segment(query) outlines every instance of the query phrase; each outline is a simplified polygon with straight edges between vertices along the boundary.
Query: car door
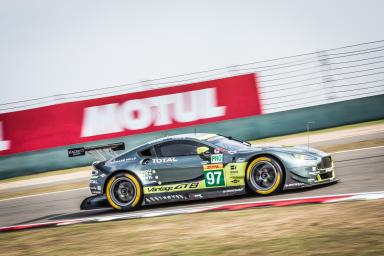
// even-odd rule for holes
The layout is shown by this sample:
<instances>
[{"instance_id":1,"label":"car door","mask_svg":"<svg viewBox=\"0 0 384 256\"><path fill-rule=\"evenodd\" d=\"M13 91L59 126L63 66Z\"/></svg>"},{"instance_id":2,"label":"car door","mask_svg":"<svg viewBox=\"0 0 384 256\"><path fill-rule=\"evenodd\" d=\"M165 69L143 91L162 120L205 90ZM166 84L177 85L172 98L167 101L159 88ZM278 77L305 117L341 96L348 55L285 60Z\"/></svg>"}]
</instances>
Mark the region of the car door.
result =
<instances>
[{"instance_id":1,"label":"car door","mask_svg":"<svg viewBox=\"0 0 384 256\"><path fill-rule=\"evenodd\" d=\"M162 184L183 183L187 182L198 181L204 179L204 174L202 164L203 161L197 153L196 149L203 145L197 141L187 140L175 140L173 141L164 142L155 146L157 157L154 161L154 163L159 180Z\"/></svg>"}]
</instances>

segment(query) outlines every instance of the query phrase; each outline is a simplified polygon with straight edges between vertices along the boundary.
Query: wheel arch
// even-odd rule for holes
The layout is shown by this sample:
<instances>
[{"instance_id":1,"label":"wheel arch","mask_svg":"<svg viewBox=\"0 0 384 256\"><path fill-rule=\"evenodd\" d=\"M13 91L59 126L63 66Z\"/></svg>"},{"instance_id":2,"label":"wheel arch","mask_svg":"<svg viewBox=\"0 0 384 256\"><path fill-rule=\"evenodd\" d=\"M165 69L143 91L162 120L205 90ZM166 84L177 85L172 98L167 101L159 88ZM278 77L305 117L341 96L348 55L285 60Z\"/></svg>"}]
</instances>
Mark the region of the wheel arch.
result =
<instances>
[{"instance_id":1,"label":"wheel arch","mask_svg":"<svg viewBox=\"0 0 384 256\"><path fill-rule=\"evenodd\" d=\"M249 158L247 165L245 170L247 170L249 166L252 162L255 159L261 157L269 157L273 159L279 163L282 169L283 175L283 180L285 185L286 183L286 179L287 175L286 173L286 169L283 163L280 158L275 155L276 154L270 153L258 153Z\"/></svg>"},{"instance_id":2,"label":"wheel arch","mask_svg":"<svg viewBox=\"0 0 384 256\"><path fill-rule=\"evenodd\" d=\"M143 189L143 183L139 176L134 172L130 170L122 169L121 170L117 170L110 173L105 180L104 184L103 185L103 194L107 193L106 192L106 188L109 181L112 178L118 174L122 173L126 173L134 176L139 182L142 189Z\"/></svg>"}]
</instances>

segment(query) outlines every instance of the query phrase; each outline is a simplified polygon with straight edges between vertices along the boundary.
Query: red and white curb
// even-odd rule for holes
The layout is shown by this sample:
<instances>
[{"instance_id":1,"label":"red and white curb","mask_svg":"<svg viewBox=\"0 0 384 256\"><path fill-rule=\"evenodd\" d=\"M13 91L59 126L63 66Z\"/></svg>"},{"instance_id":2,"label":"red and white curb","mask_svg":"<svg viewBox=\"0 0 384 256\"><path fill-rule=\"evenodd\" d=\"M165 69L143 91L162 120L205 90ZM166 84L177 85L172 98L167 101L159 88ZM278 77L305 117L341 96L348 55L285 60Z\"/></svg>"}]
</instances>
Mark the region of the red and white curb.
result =
<instances>
[{"instance_id":1,"label":"red and white curb","mask_svg":"<svg viewBox=\"0 0 384 256\"><path fill-rule=\"evenodd\" d=\"M56 221L18 225L4 227L0 227L0 232L12 231L16 231L36 228L60 226L83 223L93 223L117 220L121 220L143 218L156 217L192 213L212 211L229 211L260 207L276 207L298 205L303 204L326 203L333 203L347 201L372 200L379 199L384 199L384 191L379 191L375 192L359 193L307 197L274 200L258 201L243 203L228 204L215 206L206 206L175 209L163 210L151 210L139 212L127 213L118 213L105 216L97 216L85 218L61 220Z\"/></svg>"}]
</instances>

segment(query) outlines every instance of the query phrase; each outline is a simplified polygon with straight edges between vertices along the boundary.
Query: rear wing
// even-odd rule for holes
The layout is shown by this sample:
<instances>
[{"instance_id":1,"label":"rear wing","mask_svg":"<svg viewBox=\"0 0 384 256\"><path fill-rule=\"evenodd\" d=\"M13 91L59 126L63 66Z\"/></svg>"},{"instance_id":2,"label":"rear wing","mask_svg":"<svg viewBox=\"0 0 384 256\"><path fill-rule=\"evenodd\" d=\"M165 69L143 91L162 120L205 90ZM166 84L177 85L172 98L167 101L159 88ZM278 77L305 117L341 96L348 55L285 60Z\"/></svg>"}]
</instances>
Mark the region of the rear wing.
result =
<instances>
[{"instance_id":1,"label":"rear wing","mask_svg":"<svg viewBox=\"0 0 384 256\"><path fill-rule=\"evenodd\" d=\"M121 143L115 143L103 145L85 147L81 147L68 149L68 157L75 157L82 156L86 154L88 154L92 156L98 160L103 161L107 160L109 158L116 156L117 154L115 151L125 150L125 146L124 142L119 142Z\"/></svg>"}]
</instances>

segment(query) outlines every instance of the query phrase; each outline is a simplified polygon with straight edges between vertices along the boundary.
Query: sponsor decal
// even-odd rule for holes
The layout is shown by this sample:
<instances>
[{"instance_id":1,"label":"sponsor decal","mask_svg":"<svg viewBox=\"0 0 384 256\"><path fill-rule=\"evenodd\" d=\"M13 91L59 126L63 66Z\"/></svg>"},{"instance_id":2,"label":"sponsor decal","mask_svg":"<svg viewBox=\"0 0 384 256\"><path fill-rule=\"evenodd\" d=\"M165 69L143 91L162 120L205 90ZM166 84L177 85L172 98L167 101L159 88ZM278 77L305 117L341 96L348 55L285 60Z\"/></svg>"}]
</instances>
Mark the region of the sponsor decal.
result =
<instances>
[{"instance_id":1,"label":"sponsor decal","mask_svg":"<svg viewBox=\"0 0 384 256\"><path fill-rule=\"evenodd\" d=\"M231 183L235 183L235 184L240 182L240 180L239 179L238 179L231 180Z\"/></svg>"},{"instance_id":2,"label":"sponsor decal","mask_svg":"<svg viewBox=\"0 0 384 256\"><path fill-rule=\"evenodd\" d=\"M215 154L219 154L224 152L224 149L220 148L215 148L214 151Z\"/></svg>"},{"instance_id":3,"label":"sponsor decal","mask_svg":"<svg viewBox=\"0 0 384 256\"><path fill-rule=\"evenodd\" d=\"M156 158L152 159L153 163L158 163L156 164L162 163L166 163L177 162L177 159L174 157L170 158Z\"/></svg>"},{"instance_id":4,"label":"sponsor decal","mask_svg":"<svg viewBox=\"0 0 384 256\"><path fill-rule=\"evenodd\" d=\"M186 183L170 185L157 186L147 187L144 188L145 192L148 193L166 192L177 191L189 190L196 189L199 187L199 182L194 182L190 183Z\"/></svg>"},{"instance_id":5,"label":"sponsor decal","mask_svg":"<svg viewBox=\"0 0 384 256\"><path fill-rule=\"evenodd\" d=\"M204 171L209 170L219 170L221 169L222 171L223 167L223 164L207 164L209 165L204 165L203 167Z\"/></svg>"},{"instance_id":6,"label":"sponsor decal","mask_svg":"<svg viewBox=\"0 0 384 256\"><path fill-rule=\"evenodd\" d=\"M258 115L262 114L261 102L259 98L258 85L256 81L256 75L252 73L243 75L169 87L85 100L57 104L5 113L0 114L0 156L36 150L40 150L68 145L83 144L93 141L111 139L113 138L180 128L192 125L197 125ZM234 97L242 99L242 105L233 100Z\"/></svg>"},{"instance_id":7,"label":"sponsor decal","mask_svg":"<svg viewBox=\"0 0 384 256\"><path fill-rule=\"evenodd\" d=\"M230 167L230 174L238 174L239 172L237 169L237 168L236 164L231 164Z\"/></svg>"},{"instance_id":8,"label":"sponsor decal","mask_svg":"<svg viewBox=\"0 0 384 256\"><path fill-rule=\"evenodd\" d=\"M238 163L242 163L245 162L245 158L239 158L235 161Z\"/></svg>"},{"instance_id":9,"label":"sponsor decal","mask_svg":"<svg viewBox=\"0 0 384 256\"><path fill-rule=\"evenodd\" d=\"M212 170L208 171L205 171L204 173L205 183L206 187L217 187L224 186L225 184L224 174L223 170Z\"/></svg>"},{"instance_id":10,"label":"sponsor decal","mask_svg":"<svg viewBox=\"0 0 384 256\"><path fill-rule=\"evenodd\" d=\"M223 161L223 154L213 154L215 155L211 155L211 163L222 163Z\"/></svg>"},{"instance_id":11,"label":"sponsor decal","mask_svg":"<svg viewBox=\"0 0 384 256\"><path fill-rule=\"evenodd\" d=\"M299 183L295 183L287 184L285 186L286 188L295 187L300 187L306 185L304 183L298 182Z\"/></svg>"},{"instance_id":12,"label":"sponsor decal","mask_svg":"<svg viewBox=\"0 0 384 256\"><path fill-rule=\"evenodd\" d=\"M73 157L85 155L85 149L84 147L82 148L78 148L68 149L68 155L69 157Z\"/></svg>"},{"instance_id":13,"label":"sponsor decal","mask_svg":"<svg viewBox=\"0 0 384 256\"><path fill-rule=\"evenodd\" d=\"M81 134L81 137L86 137L111 133L122 132L125 130L138 130L147 128L153 125L158 126L171 124L174 122L182 123L191 122L203 119L225 116L226 112L226 106L217 106L217 96L216 88L207 88L205 89L190 91L174 94L165 95L141 99L136 99L128 100L120 104L115 103L98 106L89 107L84 109L84 116ZM186 102L190 103L186 107ZM99 120L105 120L102 122Z\"/></svg>"},{"instance_id":14,"label":"sponsor decal","mask_svg":"<svg viewBox=\"0 0 384 256\"><path fill-rule=\"evenodd\" d=\"M195 198L202 199L203 197L203 195L201 194L193 194L192 197Z\"/></svg>"},{"instance_id":15,"label":"sponsor decal","mask_svg":"<svg viewBox=\"0 0 384 256\"><path fill-rule=\"evenodd\" d=\"M246 162L242 163L231 163L225 166L225 173L230 175L227 178L233 177L234 178L244 177L245 173L245 171L247 163Z\"/></svg>"},{"instance_id":16,"label":"sponsor decal","mask_svg":"<svg viewBox=\"0 0 384 256\"><path fill-rule=\"evenodd\" d=\"M6 140L4 140L3 133L3 124L4 123L0 122L0 151L2 151L10 149L10 141Z\"/></svg>"},{"instance_id":17,"label":"sponsor decal","mask_svg":"<svg viewBox=\"0 0 384 256\"><path fill-rule=\"evenodd\" d=\"M112 160L111 163L118 163L132 161L136 160L136 157L132 157L130 158L126 158L118 160Z\"/></svg>"},{"instance_id":18,"label":"sponsor decal","mask_svg":"<svg viewBox=\"0 0 384 256\"><path fill-rule=\"evenodd\" d=\"M159 177L156 174L156 170L150 169L146 169L148 170L143 170L139 172L139 176L142 180L147 181L158 181Z\"/></svg>"},{"instance_id":19,"label":"sponsor decal","mask_svg":"<svg viewBox=\"0 0 384 256\"><path fill-rule=\"evenodd\" d=\"M243 192L244 190L244 188L238 188L236 189L229 189L221 191L224 193L228 193Z\"/></svg>"}]
</instances>

